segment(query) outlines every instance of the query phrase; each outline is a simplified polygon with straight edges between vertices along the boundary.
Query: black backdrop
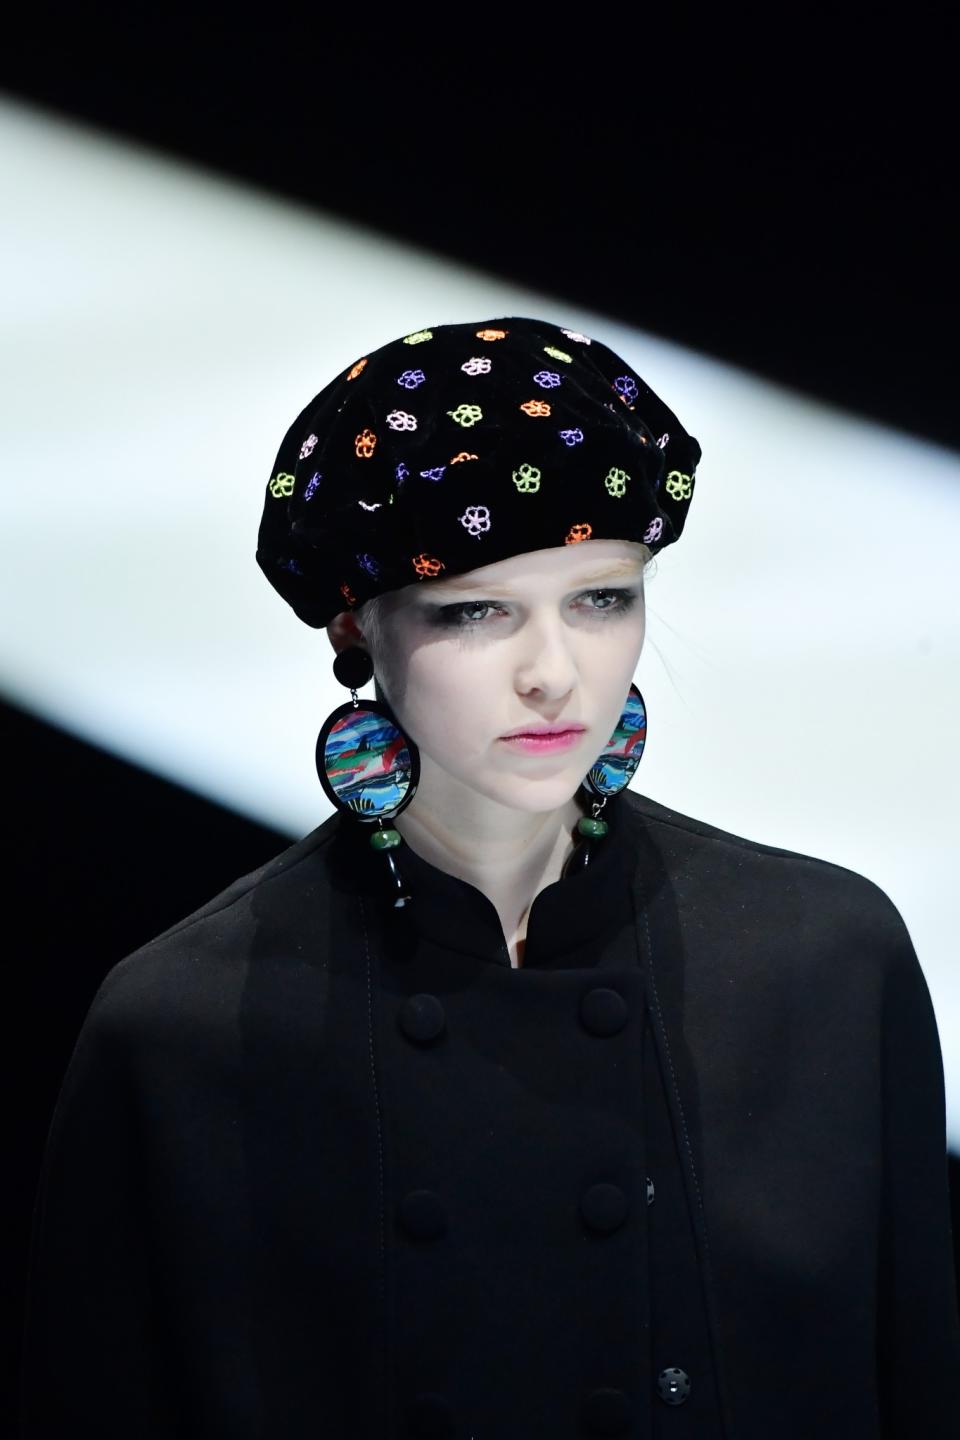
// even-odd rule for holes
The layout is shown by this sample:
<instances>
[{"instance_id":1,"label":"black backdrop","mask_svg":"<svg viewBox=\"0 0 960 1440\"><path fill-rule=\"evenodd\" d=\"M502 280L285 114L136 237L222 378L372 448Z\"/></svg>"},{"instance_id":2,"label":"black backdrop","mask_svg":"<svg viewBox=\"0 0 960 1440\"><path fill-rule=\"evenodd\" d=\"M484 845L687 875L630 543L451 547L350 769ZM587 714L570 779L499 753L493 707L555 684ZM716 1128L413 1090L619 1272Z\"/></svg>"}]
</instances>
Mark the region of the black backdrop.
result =
<instances>
[{"instance_id":1,"label":"black backdrop","mask_svg":"<svg viewBox=\"0 0 960 1440\"><path fill-rule=\"evenodd\" d=\"M0 53L0 99L25 101L69 123L83 121L402 238L683 343L954 449L960 441L955 360L957 222L952 21L942 12L824 18L779 7L703 18L680 12L668 28L654 11L538 12L526 20L474 8L423 17L327 14L313 25L275 5L246 27L229 10L137 13L109 4L90 10L37 4L10 22ZM86 1008L104 974L118 960L295 838L262 827L129 765L11 706L3 707L9 847L5 979L8 1082L7 1254L2 1428L13 1412L26 1241L39 1161L53 1103ZM950 1161L954 1204L960 1202L958 1164Z\"/></svg>"},{"instance_id":2,"label":"black backdrop","mask_svg":"<svg viewBox=\"0 0 960 1440\"><path fill-rule=\"evenodd\" d=\"M666 23L649 8L601 12L566 29L559 9L494 24L489 10L443 11L420 22L412 14L326 13L313 24L275 3L249 27L231 13L158 11L132 17L118 5L70 9L36 3L5 32L0 52L0 90L344 216L704 350L847 407L956 447L960 439L954 335L958 299L955 77L949 72L958 39L947 7L847 16L761 6Z\"/></svg>"}]
</instances>

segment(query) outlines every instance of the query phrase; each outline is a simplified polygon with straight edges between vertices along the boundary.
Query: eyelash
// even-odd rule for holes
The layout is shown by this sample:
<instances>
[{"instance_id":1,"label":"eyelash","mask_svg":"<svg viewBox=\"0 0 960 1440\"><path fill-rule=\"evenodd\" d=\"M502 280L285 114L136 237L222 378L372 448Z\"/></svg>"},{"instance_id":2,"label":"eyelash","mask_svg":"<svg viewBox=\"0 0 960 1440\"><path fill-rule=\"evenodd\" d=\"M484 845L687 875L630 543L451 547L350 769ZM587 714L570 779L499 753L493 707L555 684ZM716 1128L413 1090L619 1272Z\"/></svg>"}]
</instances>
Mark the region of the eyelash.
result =
<instances>
[{"instance_id":1,"label":"eyelash","mask_svg":"<svg viewBox=\"0 0 960 1440\"><path fill-rule=\"evenodd\" d=\"M444 627L466 629L474 629L485 623L483 620L466 620L461 612L469 610L485 608L490 609L500 608L493 602L473 601L441 607L437 613L437 623ZM617 616L625 614L632 608L636 598L635 591L603 588L589 591L583 593L590 596L609 595L616 597L617 603L611 606L595 609L595 614Z\"/></svg>"}]
</instances>

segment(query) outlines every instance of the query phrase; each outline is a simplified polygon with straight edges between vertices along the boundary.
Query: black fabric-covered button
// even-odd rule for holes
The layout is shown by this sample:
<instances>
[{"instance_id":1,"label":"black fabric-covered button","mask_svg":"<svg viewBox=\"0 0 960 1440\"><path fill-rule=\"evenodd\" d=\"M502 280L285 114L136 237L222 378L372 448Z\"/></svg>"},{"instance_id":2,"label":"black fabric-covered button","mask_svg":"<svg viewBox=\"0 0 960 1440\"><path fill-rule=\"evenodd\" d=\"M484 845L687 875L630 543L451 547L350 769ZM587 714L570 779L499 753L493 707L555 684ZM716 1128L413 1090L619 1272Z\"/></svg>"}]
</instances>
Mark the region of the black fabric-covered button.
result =
<instances>
[{"instance_id":1,"label":"black fabric-covered button","mask_svg":"<svg viewBox=\"0 0 960 1440\"><path fill-rule=\"evenodd\" d=\"M604 987L598 987L586 993L582 998L580 1004L580 1017L583 1024L590 1033L599 1036L608 1036L618 1033L626 1024L628 1017L627 1005L622 996L615 990Z\"/></svg>"},{"instance_id":2,"label":"black fabric-covered button","mask_svg":"<svg viewBox=\"0 0 960 1440\"><path fill-rule=\"evenodd\" d=\"M596 1231L610 1232L616 1229L623 1223L628 1211L627 1197L621 1187L608 1183L598 1183L588 1188L581 1197L580 1207L583 1218L587 1225Z\"/></svg>"},{"instance_id":3,"label":"black fabric-covered button","mask_svg":"<svg viewBox=\"0 0 960 1440\"><path fill-rule=\"evenodd\" d=\"M655 1193L654 1184L653 1180L648 1176L646 1179L646 1197L648 1205L653 1202Z\"/></svg>"},{"instance_id":4,"label":"black fabric-covered button","mask_svg":"<svg viewBox=\"0 0 960 1440\"><path fill-rule=\"evenodd\" d=\"M426 993L420 993L408 997L400 1008L398 1015L399 1024L404 1034L410 1039L417 1042L427 1042L433 1040L444 1030L446 1024L444 1008L436 996Z\"/></svg>"},{"instance_id":5,"label":"black fabric-covered button","mask_svg":"<svg viewBox=\"0 0 960 1440\"><path fill-rule=\"evenodd\" d=\"M581 1418L583 1426L592 1433L603 1435L618 1435L623 1433L631 1423L631 1409L627 1396L622 1390L606 1387L594 1390L586 1399L582 1407Z\"/></svg>"},{"instance_id":6,"label":"black fabric-covered button","mask_svg":"<svg viewBox=\"0 0 960 1440\"><path fill-rule=\"evenodd\" d=\"M411 1431L415 1436L433 1437L437 1440L448 1440L455 1435L454 1415L450 1406L443 1396L435 1393L420 1393L407 1405L407 1419Z\"/></svg>"},{"instance_id":7,"label":"black fabric-covered button","mask_svg":"<svg viewBox=\"0 0 960 1440\"><path fill-rule=\"evenodd\" d=\"M671 1405L680 1405L686 1401L690 1393L691 1385L688 1375L681 1369L677 1367L669 1367L660 1372L657 1382L659 1395L667 1403Z\"/></svg>"},{"instance_id":8,"label":"black fabric-covered button","mask_svg":"<svg viewBox=\"0 0 960 1440\"><path fill-rule=\"evenodd\" d=\"M412 1237L418 1239L435 1239L446 1231L446 1209L440 1198L433 1192L425 1189L410 1192L400 1200L397 1209L397 1218L403 1229Z\"/></svg>"}]
</instances>

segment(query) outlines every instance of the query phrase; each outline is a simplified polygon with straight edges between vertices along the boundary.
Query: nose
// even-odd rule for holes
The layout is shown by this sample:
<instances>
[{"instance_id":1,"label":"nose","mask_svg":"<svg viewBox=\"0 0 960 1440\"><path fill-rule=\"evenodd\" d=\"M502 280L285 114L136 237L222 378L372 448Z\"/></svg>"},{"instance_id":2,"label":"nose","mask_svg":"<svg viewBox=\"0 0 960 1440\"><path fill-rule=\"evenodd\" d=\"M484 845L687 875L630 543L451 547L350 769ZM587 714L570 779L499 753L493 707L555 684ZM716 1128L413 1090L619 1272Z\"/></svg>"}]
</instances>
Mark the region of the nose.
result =
<instances>
[{"instance_id":1,"label":"nose","mask_svg":"<svg viewBox=\"0 0 960 1440\"><path fill-rule=\"evenodd\" d=\"M533 619L524 628L524 633L518 640L520 652L516 668L517 689L522 693L532 690L538 690L551 697L563 697L576 685L578 673L573 641L558 617L546 616L540 619Z\"/></svg>"}]
</instances>

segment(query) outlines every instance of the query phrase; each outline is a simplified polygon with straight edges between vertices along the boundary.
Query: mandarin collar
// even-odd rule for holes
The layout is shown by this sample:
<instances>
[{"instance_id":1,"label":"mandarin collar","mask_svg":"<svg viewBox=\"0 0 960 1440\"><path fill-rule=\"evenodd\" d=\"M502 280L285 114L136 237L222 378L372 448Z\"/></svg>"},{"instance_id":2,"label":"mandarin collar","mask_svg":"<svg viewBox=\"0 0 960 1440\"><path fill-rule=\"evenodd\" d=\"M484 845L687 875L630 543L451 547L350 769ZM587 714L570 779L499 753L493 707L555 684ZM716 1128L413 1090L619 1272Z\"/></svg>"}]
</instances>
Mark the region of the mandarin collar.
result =
<instances>
[{"instance_id":1,"label":"mandarin collar","mask_svg":"<svg viewBox=\"0 0 960 1440\"><path fill-rule=\"evenodd\" d=\"M610 798L601 814L610 826L606 835L593 843L592 859L586 867L548 885L535 896L528 917L522 970L595 965L606 937L633 917L630 883L633 874L631 835L622 795ZM392 913L431 945L511 969L510 958L500 918L492 901L475 885L425 860L405 842L392 852L411 896L410 905ZM383 894L388 891L387 859L372 850L356 822L340 819L345 840L367 853L353 853L366 881L382 866Z\"/></svg>"}]
</instances>

